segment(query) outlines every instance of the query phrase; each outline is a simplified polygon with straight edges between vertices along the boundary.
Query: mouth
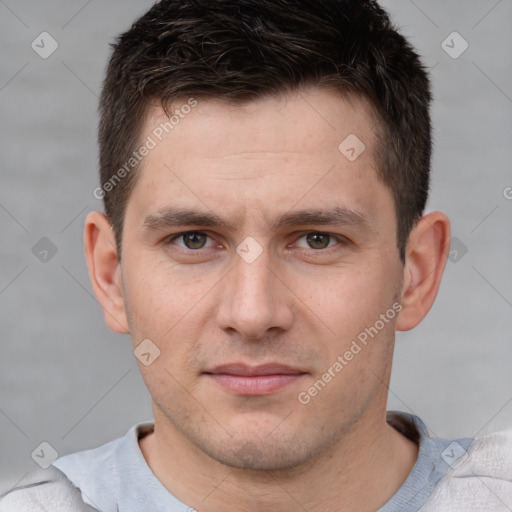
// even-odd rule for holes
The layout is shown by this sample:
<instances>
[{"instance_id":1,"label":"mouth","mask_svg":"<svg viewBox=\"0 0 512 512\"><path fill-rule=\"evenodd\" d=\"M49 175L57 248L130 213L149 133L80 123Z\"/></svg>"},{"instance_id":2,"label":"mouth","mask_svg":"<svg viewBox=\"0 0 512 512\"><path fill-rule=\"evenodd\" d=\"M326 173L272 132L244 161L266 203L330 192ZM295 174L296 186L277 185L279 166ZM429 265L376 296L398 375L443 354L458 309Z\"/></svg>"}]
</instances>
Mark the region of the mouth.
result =
<instances>
[{"instance_id":1,"label":"mouth","mask_svg":"<svg viewBox=\"0 0 512 512\"><path fill-rule=\"evenodd\" d=\"M226 390L238 395L253 396L259 396L268 395L277 392L301 379L307 372L285 365L274 363L256 366L249 366L244 364L235 363L218 366L202 374L209 378Z\"/></svg>"}]
</instances>

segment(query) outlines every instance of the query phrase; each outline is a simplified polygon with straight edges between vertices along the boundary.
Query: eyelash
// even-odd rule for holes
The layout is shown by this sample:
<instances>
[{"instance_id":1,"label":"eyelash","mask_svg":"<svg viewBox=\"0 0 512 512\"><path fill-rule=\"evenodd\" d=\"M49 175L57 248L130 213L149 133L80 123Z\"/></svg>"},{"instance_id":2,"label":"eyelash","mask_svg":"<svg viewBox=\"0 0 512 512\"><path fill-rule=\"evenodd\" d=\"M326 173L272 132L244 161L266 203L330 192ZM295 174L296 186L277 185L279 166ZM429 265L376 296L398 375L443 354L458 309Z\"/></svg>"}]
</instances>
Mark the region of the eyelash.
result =
<instances>
[{"instance_id":1,"label":"eyelash","mask_svg":"<svg viewBox=\"0 0 512 512\"><path fill-rule=\"evenodd\" d=\"M324 231L310 231L304 232L296 239L294 243L306 236L312 234L326 235L330 238L329 243L333 240L338 242L342 247L347 245L351 242L346 238L340 235L337 235L326 232ZM168 236L164 241L165 246L170 245L176 240L181 239L186 235L191 234L197 234L204 235L213 240L211 236L207 232L201 231L196 231L192 230L178 233L169 237ZM180 250L189 254L194 253L199 253L203 250L208 249L208 247L202 247L197 249L193 249L177 246ZM301 249L315 253L320 253L325 252L336 247L336 245L321 249L307 248L301 248Z\"/></svg>"}]
</instances>

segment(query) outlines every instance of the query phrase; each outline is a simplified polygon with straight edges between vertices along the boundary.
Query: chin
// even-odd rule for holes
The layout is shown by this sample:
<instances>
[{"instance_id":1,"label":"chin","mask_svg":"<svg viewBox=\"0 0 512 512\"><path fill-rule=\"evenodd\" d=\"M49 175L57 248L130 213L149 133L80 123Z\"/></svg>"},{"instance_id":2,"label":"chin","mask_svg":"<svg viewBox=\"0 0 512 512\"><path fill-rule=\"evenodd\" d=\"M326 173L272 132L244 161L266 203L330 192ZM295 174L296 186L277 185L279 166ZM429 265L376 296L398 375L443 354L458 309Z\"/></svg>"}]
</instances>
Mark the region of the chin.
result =
<instances>
[{"instance_id":1,"label":"chin","mask_svg":"<svg viewBox=\"0 0 512 512\"><path fill-rule=\"evenodd\" d=\"M258 429L258 434L254 434L254 426L252 430L247 429L239 431L234 435L220 440L214 445L210 444L211 436L196 443L198 447L210 457L224 465L232 468L259 471L286 471L300 466L319 455L331 444L325 439L321 440L316 436L311 437L312 443L308 443L307 439L304 439L304 432L300 429L294 432L282 433L273 435L271 430Z\"/></svg>"}]
</instances>

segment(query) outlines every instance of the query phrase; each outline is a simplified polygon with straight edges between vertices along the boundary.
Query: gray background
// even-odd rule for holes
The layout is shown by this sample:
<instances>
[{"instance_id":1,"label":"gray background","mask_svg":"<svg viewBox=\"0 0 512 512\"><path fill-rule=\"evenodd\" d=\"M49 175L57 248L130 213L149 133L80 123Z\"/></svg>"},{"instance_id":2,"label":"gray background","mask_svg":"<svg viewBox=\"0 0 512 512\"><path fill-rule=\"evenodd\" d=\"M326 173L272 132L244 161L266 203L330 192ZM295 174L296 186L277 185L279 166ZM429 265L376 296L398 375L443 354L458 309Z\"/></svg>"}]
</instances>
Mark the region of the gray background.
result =
<instances>
[{"instance_id":1,"label":"gray background","mask_svg":"<svg viewBox=\"0 0 512 512\"><path fill-rule=\"evenodd\" d=\"M149 0L50 0L0 0L0 80L1 148L0 229L2 233L0 279L0 319L2 330L0 359L0 477L20 478L35 465L30 453L45 440L61 454L101 444L125 433L132 424L151 418L150 399L135 366L129 338L109 331L90 287L83 251L82 230L87 211L103 208L92 192L97 185L96 116L97 96L109 50L108 43L151 5ZM441 209L451 217L453 233L468 250L448 265L436 304L422 324L410 333L398 333L389 407L413 412L423 417L438 436L467 436L512 425L512 271L511 200L505 197L506 187L512 187L512 30L512 0L449 1L387 0L382 3L422 55L432 74L436 103L433 109L435 140L432 192L428 210ZM449 56L440 45L452 31L458 31L470 46L457 60ZM56 52L44 60L31 47L31 42L45 30L60 44ZM33 254L32 247L45 236L58 248L56 254L43 263Z\"/></svg>"}]
</instances>

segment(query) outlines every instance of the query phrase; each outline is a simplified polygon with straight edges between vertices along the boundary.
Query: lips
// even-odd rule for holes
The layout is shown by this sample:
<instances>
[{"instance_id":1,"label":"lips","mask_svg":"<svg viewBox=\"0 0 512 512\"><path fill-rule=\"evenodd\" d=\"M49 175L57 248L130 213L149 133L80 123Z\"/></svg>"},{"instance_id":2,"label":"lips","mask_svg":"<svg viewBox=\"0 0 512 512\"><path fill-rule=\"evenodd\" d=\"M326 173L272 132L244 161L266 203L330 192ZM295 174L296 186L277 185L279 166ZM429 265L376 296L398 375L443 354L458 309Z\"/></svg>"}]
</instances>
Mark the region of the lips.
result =
<instances>
[{"instance_id":1,"label":"lips","mask_svg":"<svg viewBox=\"0 0 512 512\"><path fill-rule=\"evenodd\" d=\"M204 375L226 390L235 394L244 395L268 395L276 392L297 381L303 377L307 373L299 369L286 365L276 363L272 363L256 366L252 366L236 363L218 366L205 372Z\"/></svg>"},{"instance_id":2,"label":"lips","mask_svg":"<svg viewBox=\"0 0 512 512\"><path fill-rule=\"evenodd\" d=\"M277 375L277 374L286 375L302 374L306 372L289 366L276 363L269 363L264 365L254 366L250 366L243 364L228 364L215 367L214 369L204 373L217 374L226 374L251 377L252 376Z\"/></svg>"}]
</instances>

